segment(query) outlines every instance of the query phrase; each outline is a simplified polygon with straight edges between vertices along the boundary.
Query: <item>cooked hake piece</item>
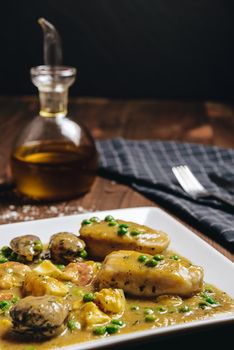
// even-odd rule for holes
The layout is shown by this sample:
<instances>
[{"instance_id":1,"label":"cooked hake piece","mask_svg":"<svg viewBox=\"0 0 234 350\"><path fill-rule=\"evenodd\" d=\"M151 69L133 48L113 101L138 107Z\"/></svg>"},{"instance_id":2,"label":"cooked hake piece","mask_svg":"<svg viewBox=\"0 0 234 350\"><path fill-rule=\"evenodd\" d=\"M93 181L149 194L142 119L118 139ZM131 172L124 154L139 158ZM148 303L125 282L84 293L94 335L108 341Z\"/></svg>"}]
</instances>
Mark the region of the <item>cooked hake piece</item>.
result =
<instances>
[{"instance_id":1,"label":"cooked hake piece","mask_svg":"<svg viewBox=\"0 0 234 350\"><path fill-rule=\"evenodd\" d=\"M148 297L152 297L167 294L173 294L183 296L188 296L201 290L203 283L203 270L201 267L192 265L185 259L181 259L176 256L177 260L174 260L175 256L168 257L161 255L152 256L147 254L143 255L137 252L131 251L122 251L113 252L106 257L103 265L98 275L97 274L96 284L100 289L109 287L122 289L127 293L137 296Z\"/></svg>"},{"instance_id":2,"label":"cooked hake piece","mask_svg":"<svg viewBox=\"0 0 234 350\"><path fill-rule=\"evenodd\" d=\"M105 256L113 251L124 249L129 250L134 250L145 253L152 254L159 253L166 249L169 243L169 238L167 234L161 231L154 230L151 228L131 222L120 220L113 220L107 221L93 222L90 220L84 220L89 224L83 224L80 230L80 238L85 241L89 254L96 259L103 260Z\"/></svg>"}]
</instances>

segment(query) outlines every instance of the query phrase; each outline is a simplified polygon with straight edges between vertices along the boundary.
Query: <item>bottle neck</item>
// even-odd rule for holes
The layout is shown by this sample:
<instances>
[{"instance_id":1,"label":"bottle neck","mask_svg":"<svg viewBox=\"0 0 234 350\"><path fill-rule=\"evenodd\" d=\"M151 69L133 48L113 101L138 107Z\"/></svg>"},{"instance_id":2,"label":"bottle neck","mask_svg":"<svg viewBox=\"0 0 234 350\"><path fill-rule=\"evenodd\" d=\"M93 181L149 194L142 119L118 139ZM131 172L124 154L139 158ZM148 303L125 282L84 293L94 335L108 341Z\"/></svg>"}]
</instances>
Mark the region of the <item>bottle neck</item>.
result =
<instances>
[{"instance_id":1,"label":"bottle neck","mask_svg":"<svg viewBox=\"0 0 234 350\"><path fill-rule=\"evenodd\" d=\"M68 94L68 89L64 89L66 90L58 91L45 91L39 90L40 108L40 116L45 117L51 117L64 116L67 114Z\"/></svg>"}]
</instances>

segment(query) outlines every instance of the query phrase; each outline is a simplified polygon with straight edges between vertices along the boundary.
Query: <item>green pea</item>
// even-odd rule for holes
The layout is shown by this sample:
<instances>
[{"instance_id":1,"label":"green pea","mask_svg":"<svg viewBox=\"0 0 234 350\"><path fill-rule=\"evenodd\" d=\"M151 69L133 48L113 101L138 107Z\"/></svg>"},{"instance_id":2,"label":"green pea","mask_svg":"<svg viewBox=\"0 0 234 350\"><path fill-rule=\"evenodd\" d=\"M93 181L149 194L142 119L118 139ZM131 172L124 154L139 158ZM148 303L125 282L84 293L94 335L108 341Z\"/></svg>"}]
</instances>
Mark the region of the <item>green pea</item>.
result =
<instances>
[{"instance_id":1,"label":"green pea","mask_svg":"<svg viewBox=\"0 0 234 350\"><path fill-rule=\"evenodd\" d=\"M184 305L179 308L179 312L184 313L186 313L192 310L191 309L189 306L185 305Z\"/></svg>"},{"instance_id":2,"label":"green pea","mask_svg":"<svg viewBox=\"0 0 234 350\"><path fill-rule=\"evenodd\" d=\"M85 295L84 293L83 300L84 302L88 302L96 300L95 299L95 295L92 293L86 293Z\"/></svg>"},{"instance_id":3,"label":"green pea","mask_svg":"<svg viewBox=\"0 0 234 350\"><path fill-rule=\"evenodd\" d=\"M38 350L36 348L32 346L29 346L23 349L24 350Z\"/></svg>"},{"instance_id":4,"label":"green pea","mask_svg":"<svg viewBox=\"0 0 234 350\"><path fill-rule=\"evenodd\" d=\"M0 264L3 263L8 262L8 259L4 256L1 254L0 255Z\"/></svg>"},{"instance_id":5,"label":"green pea","mask_svg":"<svg viewBox=\"0 0 234 350\"><path fill-rule=\"evenodd\" d=\"M216 304L218 304L217 301L207 294L205 293L201 293L201 295L206 302L211 305Z\"/></svg>"},{"instance_id":6,"label":"green pea","mask_svg":"<svg viewBox=\"0 0 234 350\"><path fill-rule=\"evenodd\" d=\"M157 308L156 306L156 311L160 313L164 313L168 310L166 308L162 306L158 306Z\"/></svg>"},{"instance_id":7,"label":"green pea","mask_svg":"<svg viewBox=\"0 0 234 350\"><path fill-rule=\"evenodd\" d=\"M2 253L5 257L9 257L11 255L12 251L12 249L11 248L7 246L3 246L1 250Z\"/></svg>"},{"instance_id":8,"label":"green pea","mask_svg":"<svg viewBox=\"0 0 234 350\"><path fill-rule=\"evenodd\" d=\"M137 236L141 234L141 232L137 231L133 230L135 231L131 231L130 234L132 236Z\"/></svg>"},{"instance_id":9,"label":"green pea","mask_svg":"<svg viewBox=\"0 0 234 350\"><path fill-rule=\"evenodd\" d=\"M111 323L116 325L122 327L124 326L124 322L118 319L113 319L111 322Z\"/></svg>"},{"instance_id":10,"label":"green pea","mask_svg":"<svg viewBox=\"0 0 234 350\"><path fill-rule=\"evenodd\" d=\"M94 223L99 223L100 221L101 220L97 217L94 217L90 218L90 221Z\"/></svg>"},{"instance_id":11,"label":"green pea","mask_svg":"<svg viewBox=\"0 0 234 350\"><path fill-rule=\"evenodd\" d=\"M173 255L169 257L171 258L170 259L176 260L176 261L180 259L178 255Z\"/></svg>"},{"instance_id":12,"label":"green pea","mask_svg":"<svg viewBox=\"0 0 234 350\"><path fill-rule=\"evenodd\" d=\"M156 261L157 260L151 259L145 262L146 267L147 266L150 267L154 267L158 265L158 262Z\"/></svg>"},{"instance_id":13,"label":"green pea","mask_svg":"<svg viewBox=\"0 0 234 350\"><path fill-rule=\"evenodd\" d=\"M67 326L69 330L73 331L80 328L80 326L79 322L78 322L74 320L70 320L67 322Z\"/></svg>"},{"instance_id":14,"label":"green pea","mask_svg":"<svg viewBox=\"0 0 234 350\"><path fill-rule=\"evenodd\" d=\"M154 255L153 259L157 261L161 261L164 260L164 256L159 254L155 254L157 255Z\"/></svg>"},{"instance_id":15,"label":"green pea","mask_svg":"<svg viewBox=\"0 0 234 350\"><path fill-rule=\"evenodd\" d=\"M106 330L108 334L113 334L118 332L120 328L119 326L114 324L111 324L106 326Z\"/></svg>"},{"instance_id":16,"label":"green pea","mask_svg":"<svg viewBox=\"0 0 234 350\"><path fill-rule=\"evenodd\" d=\"M91 220L87 219L85 219L82 221L82 225L90 225L91 224Z\"/></svg>"},{"instance_id":17,"label":"green pea","mask_svg":"<svg viewBox=\"0 0 234 350\"><path fill-rule=\"evenodd\" d=\"M121 227L118 231L118 235L122 236L127 234L128 232L127 228L123 227Z\"/></svg>"},{"instance_id":18,"label":"green pea","mask_svg":"<svg viewBox=\"0 0 234 350\"><path fill-rule=\"evenodd\" d=\"M106 327L104 326L97 326L99 327L95 327L93 330L93 333L96 335L104 335L106 332Z\"/></svg>"},{"instance_id":19,"label":"green pea","mask_svg":"<svg viewBox=\"0 0 234 350\"><path fill-rule=\"evenodd\" d=\"M117 224L117 222L115 221L110 221L108 224L108 226L116 226Z\"/></svg>"},{"instance_id":20,"label":"green pea","mask_svg":"<svg viewBox=\"0 0 234 350\"><path fill-rule=\"evenodd\" d=\"M34 251L42 251L43 250L43 246L41 242L41 241L38 240L34 242Z\"/></svg>"},{"instance_id":21,"label":"green pea","mask_svg":"<svg viewBox=\"0 0 234 350\"><path fill-rule=\"evenodd\" d=\"M149 308L150 307L145 307L144 309L144 313L145 315L149 315L154 313L153 309Z\"/></svg>"},{"instance_id":22,"label":"green pea","mask_svg":"<svg viewBox=\"0 0 234 350\"><path fill-rule=\"evenodd\" d=\"M11 307L11 303L9 301L3 300L1 301L0 302L0 309L4 311L6 311Z\"/></svg>"},{"instance_id":23,"label":"green pea","mask_svg":"<svg viewBox=\"0 0 234 350\"><path fill-rule=\"evenodd\" d=\"M81 250L83 251L80 251L79 255L82 259L86 259L88 256L88 254L86 250Z\"/></svg>"},{"instance_id":24,"label":"green pea","mask_svg":"<svg viewBox=\"0 0 234 350\"><path fill-rule=\"evenodd\" d=\"M209 304L214 305L212 304L217 304L217 301L211 297L209 296L208 295L205 299L205 301Z\"/></svg>"},{"instance_id":25,"label":"green pea","mask_svg":"<svg viewBox=\"0 0 234 350\"><path fill-rule=\"evenodd\" d=\"M115 221L114 217L110 215L107 215L104 220L107 222Z\"/></svg>"},{"instance_id":26,"label":"green pea","mask_svg":"<svg viewBox=\"0 0 234 350\"><path fill-rule=\"evenodd\" d=\"M119 227L122 228L127 228L130 227L126 224L120 224Z\"/></svg>"},{"instance_id":27,"label":"green pea","mask_svg":"<svg viewBox=\"0 0 234 350\"><path fill-rule=\"evenodd\" d=\"M55 265L59 270L63 270L65 267L65 265L61 264L57 264Z\"/></svg>"},{"instance_id":28,"label":"green pea","mask_svg":"<svg viewBox=\"0 0 234 350\"><path fill-rule=\"evenodd\" d=\"M138 257L138 261L141 262L146 262L148 260L147 256L143 255L141 255Z\"/></svg>"},{"instance_id":29,"label":"green pea","mask_svg":"<svg viewBox=\"0 0 234 350\"><path fill-rule=\"evenodd\" d=\"M157 318L153 315L146 315L145 318L145 322L154 322L156 319Z\"/></svg>"}]
</instances>

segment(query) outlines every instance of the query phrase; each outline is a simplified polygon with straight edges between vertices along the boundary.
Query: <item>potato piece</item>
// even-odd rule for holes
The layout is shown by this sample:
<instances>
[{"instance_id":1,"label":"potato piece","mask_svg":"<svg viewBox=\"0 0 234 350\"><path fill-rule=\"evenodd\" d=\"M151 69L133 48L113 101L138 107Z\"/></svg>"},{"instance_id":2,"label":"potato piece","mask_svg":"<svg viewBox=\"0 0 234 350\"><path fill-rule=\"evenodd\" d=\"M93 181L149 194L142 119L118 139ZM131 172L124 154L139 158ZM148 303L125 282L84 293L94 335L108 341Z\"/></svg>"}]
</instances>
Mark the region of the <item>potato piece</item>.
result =
<instances>
[{"instance_id":1,"label":"potato piece","mask_svg":"<svg viewBox=\"0 0 234 350\"><path fill-rule=\"evenodd\" d=\"M102 311L108 314L119 314L120 316L124 313L125 307L125 302L126 304L124 293L122 289L114 289L108 288L110 289L103 289L100 291L95 293L95 302L99 307Z\"/></svg>"},{"instance_id":2,"label":"potato piece","mask_svg":"<svg viewBox=\"0 0 234 350\"><path fill-rule=\"evenodd\" d=\"M10 261L5 263L0 264L0 289L10 289L13 287L19 287L21 286L25 276L31 269L28 266L21 263L15 262Z\"/></svg>"},{"instance_id":3,"label":"potato piece","mask_svg":"<svg viewBox=\"0 0 234 350\"><path fill-rule=\"evenodd\" d=\"M35 268L33 270L37 272L37 273L41 275L45 275L56 278L60 279L60 278L62 274L61 270L58 269L52 262L48 260L45 260Z\"/></svg>"},{"instance_id":4,"label":"potato piece","mask_svg":"<svg viewBox=\"0 0 234 350\"><path fill-rule=\"evenodd\" d=\"M159 253L166 249L170 241L168 235L161 231L155 230L146 226L137 224L137 223L120 220L115 220L115 226L112 226L110 222L103 221L99 222L92 222L87 225L82 225L80 232L80 238L85 241L89 254L96 259L103 260L105 256L114 251L123 249L124 250L135 250L143 253L154 254ZM121 235L121 229L123 233Z\"/></svg>"},{"instance_id":5,"label":"potato piece","mask_svg":"<svg viewBox=\"0 0 234 350\"><path fill-rule=\"evenodd\" d=\"M61 282L52 277L40 275L37 272L33 271L29 273L28 273L25 279L23 286L23 290L26 295L41 296L45 295L64 296L68 293L68 287Z\"/></svg>"},{"instance_id":6,"label":"potato piece","mask_svg":"<svg viewBox=\"0 0 234 350\"><path fill-rule=\"evenodd\" d=\"M95 326L107 324L111 320L109 316L102 312L95 303L91 302L87 302L81 309L81 323L83 327L89 329Z\"/></svg>"}]
</instances>

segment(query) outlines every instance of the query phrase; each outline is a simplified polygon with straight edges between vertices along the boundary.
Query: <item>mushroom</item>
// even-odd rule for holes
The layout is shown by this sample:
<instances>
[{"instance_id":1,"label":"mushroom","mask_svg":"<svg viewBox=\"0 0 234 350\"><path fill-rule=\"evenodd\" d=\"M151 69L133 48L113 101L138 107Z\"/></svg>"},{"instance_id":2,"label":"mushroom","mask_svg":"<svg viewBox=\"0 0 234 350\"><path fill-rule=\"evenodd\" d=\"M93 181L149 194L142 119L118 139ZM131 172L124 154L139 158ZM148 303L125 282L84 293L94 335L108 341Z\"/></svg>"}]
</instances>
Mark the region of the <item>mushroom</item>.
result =
<instances>
[{"instance_id":1,"label":"mushroom","mask_svg":"<svg viewBox=\"0 0 234 350\"><path fill-rule=\"evenodd\" d=\"M10 245L13 252L17 254L19 259L25 260L30 262L34 260L34 258L39 256L43 249L43 246L41 241L40 238L34 235L24 235L15 238L11 240Z\"/></svg>"},{"instance_id":2,"label":"mushroom","mask_svg":"<svg viewBox=\"0 0 234 350\"><path fill-rule=\"evenodd\" d=\"M21 335L38 339L49 338L59 335L65 328L70 308L69 304L64 300L60 298L53 296L46 295L38 297L29 296L20 300L10 311L10 315L12 319L13 325L13 332Z\"/></svg>"},{"instance_id":3,"label":"mushroom","mask_svg":"<svg viewBox=\"0 0 234 350\"><path fill-rule=\"evenodd\" d=\"M65 264L71 262L75 262L80 255L83 250L84 252L85 245L84 241L79 238L74 234L66 232L62 232L60 233L54 234L51 238L49 245L49 248L52 260L57 263L60 263Z\"/></svg>"}]
</instances>

